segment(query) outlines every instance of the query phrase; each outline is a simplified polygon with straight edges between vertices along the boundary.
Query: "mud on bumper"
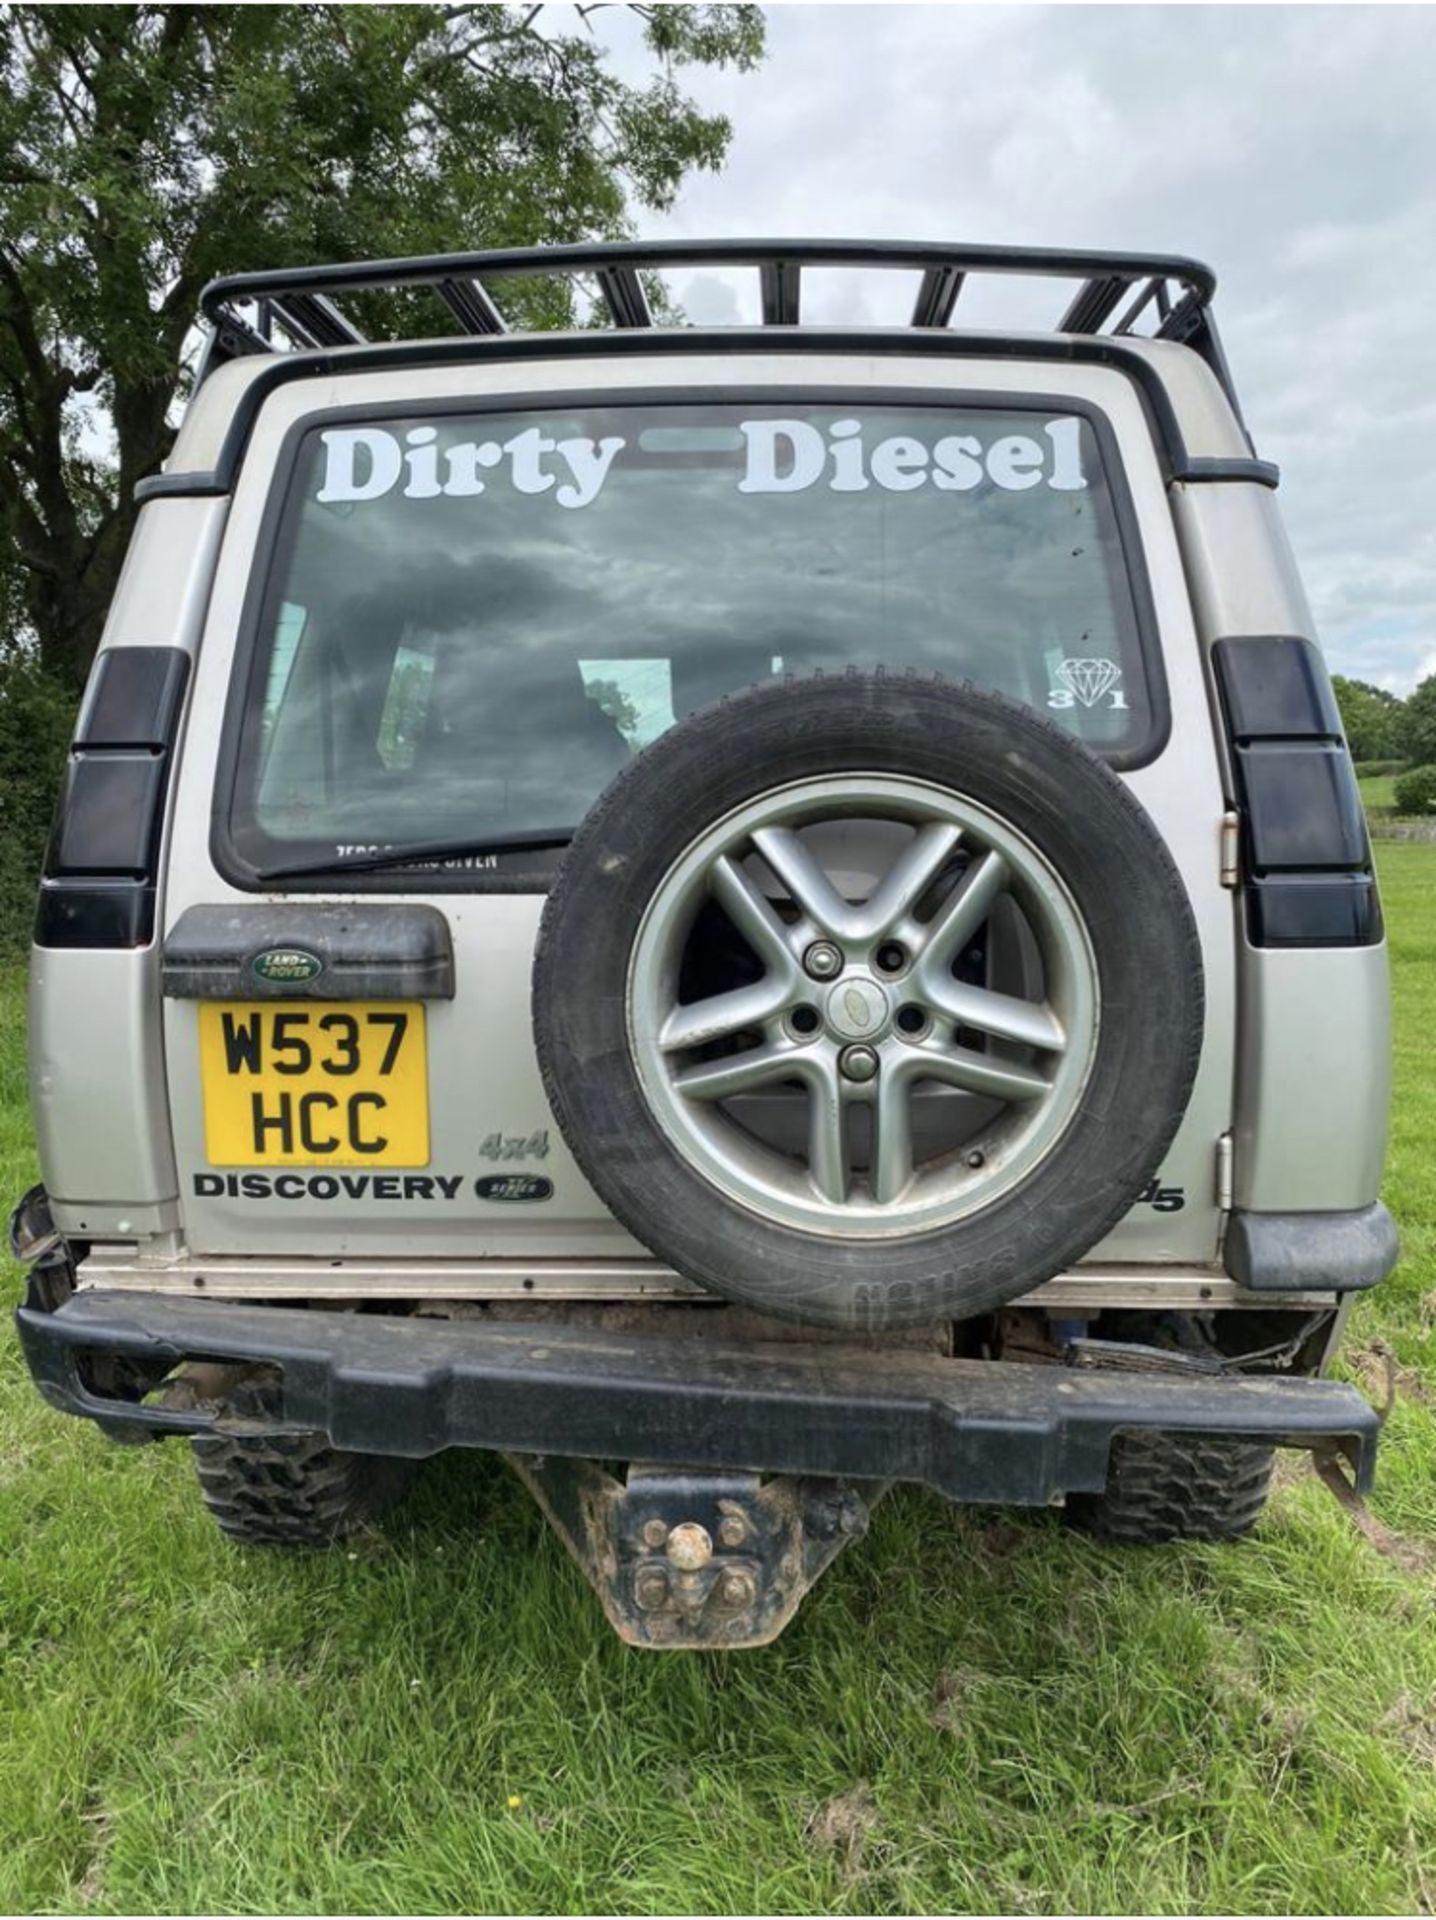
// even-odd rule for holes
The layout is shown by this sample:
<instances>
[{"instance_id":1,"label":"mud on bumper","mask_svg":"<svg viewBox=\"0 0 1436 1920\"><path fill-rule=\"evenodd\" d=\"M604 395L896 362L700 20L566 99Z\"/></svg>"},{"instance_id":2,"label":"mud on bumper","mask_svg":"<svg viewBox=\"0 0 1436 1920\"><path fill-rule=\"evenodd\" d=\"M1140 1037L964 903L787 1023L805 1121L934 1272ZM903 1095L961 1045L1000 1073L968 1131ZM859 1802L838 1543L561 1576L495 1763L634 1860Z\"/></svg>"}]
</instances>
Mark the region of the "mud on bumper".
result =
<instances>
[{"instance_id":1,"label":"mud on bumper","mask_svg":"<svg viewBox=\"0 0 1436 1920\"><path fill-rule=\"evenodd\" d=\"M16 1321L39 1392L55 1408L92 1418L115 1437L133 1439L226 1430L222 1401L169 1404L153 1390L185 1362L271 1370L281 1385L276 1430L320 1430L342 1449L419 1458L460 1447L524 1454L927 1485L954 1502L1042 1506L1105 1486L1113 1437L1122 1431L1156 1429L1229 1435L1345 1457L1358 1491L1372 1481L1378 1416L1350 1385L1321 1379L1121 1371L885 1353L798 1342L759 1344L555 1324L400 1317L166 1297L128 1291L82 1290L51 1306L34 1286Z\"/></svg>"}]
</instances>

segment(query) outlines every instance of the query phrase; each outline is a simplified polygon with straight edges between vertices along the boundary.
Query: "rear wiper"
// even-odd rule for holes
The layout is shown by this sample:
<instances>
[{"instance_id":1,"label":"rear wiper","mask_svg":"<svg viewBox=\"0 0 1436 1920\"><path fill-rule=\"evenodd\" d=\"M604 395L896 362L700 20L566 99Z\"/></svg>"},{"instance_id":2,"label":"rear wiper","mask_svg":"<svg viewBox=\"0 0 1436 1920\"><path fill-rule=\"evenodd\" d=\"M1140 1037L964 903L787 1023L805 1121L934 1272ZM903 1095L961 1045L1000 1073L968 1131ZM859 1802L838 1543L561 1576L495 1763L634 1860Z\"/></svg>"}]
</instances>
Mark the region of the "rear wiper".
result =
<instances>
[{"instance_id":1,"label":"rear wiper","mask_svg":"<svg viewBox=\"0 0 1436 1920\"><path fill-rule=\"evenodd\" d=\"M456 840L419 843L349 856L337 855L260 870L254 877L261 883L323 875L383 870L392 867L466 859L526 850L536 851L566 847L573 838L575 828L530 830L483 841Z\"/></svg>"}]
</instances>

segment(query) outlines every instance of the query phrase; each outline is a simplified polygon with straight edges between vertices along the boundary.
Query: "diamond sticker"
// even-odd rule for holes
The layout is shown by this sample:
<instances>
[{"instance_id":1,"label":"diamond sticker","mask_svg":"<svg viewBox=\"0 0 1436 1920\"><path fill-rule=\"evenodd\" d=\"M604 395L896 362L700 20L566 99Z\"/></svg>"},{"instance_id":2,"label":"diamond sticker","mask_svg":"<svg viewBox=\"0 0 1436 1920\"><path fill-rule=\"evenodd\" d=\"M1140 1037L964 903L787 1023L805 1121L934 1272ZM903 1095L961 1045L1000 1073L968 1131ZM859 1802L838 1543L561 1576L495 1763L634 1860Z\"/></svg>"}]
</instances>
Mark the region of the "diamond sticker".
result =
<instances>
[{"instance_id":1,"label":"diamond sticker","mask_svg":"<svg viewBox=\"0 0 1436 1920\"><path fill-rule=\"evenodd\" d=\"M1121 679L1121 667L1110 660L1097 658L1066 658L1058 665L1055 676L1075 697L1084 707L1091 708Z\"/></svg>"}]
</instances>

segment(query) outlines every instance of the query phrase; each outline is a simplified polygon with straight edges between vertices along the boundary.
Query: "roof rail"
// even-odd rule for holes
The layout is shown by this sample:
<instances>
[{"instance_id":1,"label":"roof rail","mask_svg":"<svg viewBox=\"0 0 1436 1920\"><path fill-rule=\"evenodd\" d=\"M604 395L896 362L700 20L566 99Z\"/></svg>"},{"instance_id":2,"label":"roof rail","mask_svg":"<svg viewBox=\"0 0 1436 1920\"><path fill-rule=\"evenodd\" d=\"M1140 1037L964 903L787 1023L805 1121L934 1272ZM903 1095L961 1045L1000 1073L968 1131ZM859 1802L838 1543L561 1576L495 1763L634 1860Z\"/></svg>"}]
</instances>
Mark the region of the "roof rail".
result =
<instances>
[{"instance_id":1,"label":"roof rail","mask_svg":"<svg viewBox=\"0 0 1436 1920\"><path fill-rule=\"evenodd\" d=\"M1054 321L1054 332L1083 335L1126 335L1147 315L1149 337L1183 342L1207 361L1236 407L1236 399L1210 308L1217 281L1210 267L1183 256L889 241L807 239L636 241L464 252L236 274L211 281L201 297L201 312L214 331L201 376L219 362L249 353L276 351L275 328L298 350L361 345L366 337L340 307L337 296L430 288L467 335L490 336L506 332L506 323L488 288L492 282L531 276L591 277L614 328L629 330L655 326L642 276L676 268L739 267L758 271L764 326L800 326L805 268L865 268L915 272L921 275L909 325L919 329L946 329L968 279L974 275L1034 277L1081 283ZM259 312L253 325L238 309L252 306Z\"/></svg>"}]
</instances>

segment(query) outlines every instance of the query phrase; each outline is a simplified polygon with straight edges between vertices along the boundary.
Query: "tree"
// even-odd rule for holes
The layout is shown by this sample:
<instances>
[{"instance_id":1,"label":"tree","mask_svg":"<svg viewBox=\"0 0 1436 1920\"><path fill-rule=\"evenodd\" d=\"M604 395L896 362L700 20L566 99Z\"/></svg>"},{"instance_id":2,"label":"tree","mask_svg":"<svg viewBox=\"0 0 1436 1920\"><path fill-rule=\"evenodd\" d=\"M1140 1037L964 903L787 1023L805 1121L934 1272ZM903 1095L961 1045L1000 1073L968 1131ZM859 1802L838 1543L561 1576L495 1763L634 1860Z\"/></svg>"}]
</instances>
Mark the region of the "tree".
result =
<instances>
[{"instance_id":1,"label":"tree","mask_svg":"<svg viewBox=\"0 0 1436 1920\"><path fill-rule=\"evenodd\" d=\"M724 117L701 113L674 77L685 63L749 68L762 56L763 21L755 6L634 7L655 72L642 86L618 79L588 28L588 7L571 16L535 6L10 5L0 9L0 608L17 603L46 670L75 687L88 669L133 525L132 487L166 457L199 290L215 274L266 266L469 247L615 238L631 232L633 207L666 208L689 170L719 166L731 133ZM569 318L564 290L514 294L551 325Z\"/></svg>"},{"instance_id":2,"label":"tree","mask_svg":"<svg viewBox=\"0 0 1436 1920\"><path fill-rule=\"evenodd\" d=\"M1397 736L1403 705L1395 695L1367 683L1333 674L1332 683L1351 754L1355 762L1396 758L1402 751Z\"/></svg>"},{"instance_id":3,"label":"tree","mask_svg":"<svg viewBox=\"0 0 1436 1920\"><path fill-rule=\"evenodd\" d=\"M1413 766L1420 767L1436 764L1436 673L1423 679L1404 703L1400 721L1398 753Z\"/></svg>"}]
</instances>

